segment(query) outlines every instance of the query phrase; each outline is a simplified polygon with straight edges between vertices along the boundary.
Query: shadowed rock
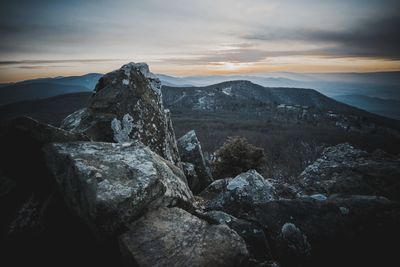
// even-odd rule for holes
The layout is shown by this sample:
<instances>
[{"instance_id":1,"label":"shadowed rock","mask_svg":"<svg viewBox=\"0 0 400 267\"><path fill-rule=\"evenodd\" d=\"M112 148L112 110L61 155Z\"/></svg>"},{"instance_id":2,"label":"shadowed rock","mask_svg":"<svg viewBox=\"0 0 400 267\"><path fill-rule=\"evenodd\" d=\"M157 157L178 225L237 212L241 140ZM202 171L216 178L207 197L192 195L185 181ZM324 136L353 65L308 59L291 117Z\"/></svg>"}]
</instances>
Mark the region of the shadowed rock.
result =
<instances>
[{"instance_id":1,"label":"shadowed rock","mask_svg":"<svg viewBox=\"0 0 400 267\"><path fill-rule=\"evenodd\" d=\"M246 262L248 254L245 244L241 237L234 231L230 229L225 225L211 225L195 216L179 208L164 208L148 213L130 226L131 230L120 237L121 248L125 256L126 262L131 265L135 263L139 266L214 266L243 266Z\"/></svg>"},{"instance_id":2,"label":"shadowed rock","mask_svg":"<svg viewBox=\"0 0 400 267\"><path fill-rule=\"evenodd\" d=\"M190 187L193 192L193 188L194 188L199 185L199 179L196 172L195 167L193 164L186 162L182 162L182 168L185 175L187 179L189 187Z\"/></svg>"},{"instance_id":3,"label":"shadowed rock","mask_svg":"<svg viewBox=\"0 0 400 267\"><path fill-rule=\"evenodd\" d=\"M47 163L58 183L68 205L100 236L112 236L120 233L125 230L127 225L139 217L148 209L153 209L161 206L190 205L192 195L182 171L154 153L147 147L140 144L130 143L117 144L113 143L77 142L75 143L54 143L45 147L45 151Z\"/></svg>"},{"instance_id":4,"label":"shadowed rock","mask_svg":"<svg viewBox=\"0 0 400 267\"><path fill-rule=\"evenodd\" d=\"M387 265L397 259L396 247L391 244L400 238L400 205L381 197L360 196L341 197L331 197L324 201L320 201L309 199L281 200L272 201L260 204L254 204L245 211L235 208L230 209L229 213L242 219L255 223L264 230L272 249L273 255L283 266L368 266Z\"/></svg>"},{"instance_id":5,"label":"shadowed rock","mask_svg":"<svg viewBox=\"0 0 400 267\"><path fill-rule=\"evenodd\" d=\"M198 214L198 216L214 224L225 224L240 235L243 239L249 252L250 260L253 263L268 263L272 258L271 252L265 235L262 229L256 225L250 222L243 220L237 218L221 211L210 211Z\"/></svg>"}]
</instances>

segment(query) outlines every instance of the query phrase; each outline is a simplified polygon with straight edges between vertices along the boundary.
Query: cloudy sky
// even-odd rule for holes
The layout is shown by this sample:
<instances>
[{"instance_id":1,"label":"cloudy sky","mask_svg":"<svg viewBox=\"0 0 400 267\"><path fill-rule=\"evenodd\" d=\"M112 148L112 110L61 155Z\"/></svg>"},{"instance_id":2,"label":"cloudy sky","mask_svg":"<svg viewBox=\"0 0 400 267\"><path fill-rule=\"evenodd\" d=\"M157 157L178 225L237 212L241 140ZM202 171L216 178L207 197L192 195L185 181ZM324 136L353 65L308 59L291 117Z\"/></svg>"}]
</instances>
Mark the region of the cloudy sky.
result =
<instances>
[{"instance_id":1,"label":"cloudy sky","mask_svg":"<svg viewBox=\"0 0 400 267\"><path fill-rule=\"evenodd\" d=\"M400 0L394 0L186 0L88 0L84 1L72 0L0 0L0 82L12 81L37 77L82 74L90 72L107 72L129 61L149 63L153 72L180 76L239 73L262 73L274 71L309 72L355 72L400 70Z\"/></svg>"}]
</instances>

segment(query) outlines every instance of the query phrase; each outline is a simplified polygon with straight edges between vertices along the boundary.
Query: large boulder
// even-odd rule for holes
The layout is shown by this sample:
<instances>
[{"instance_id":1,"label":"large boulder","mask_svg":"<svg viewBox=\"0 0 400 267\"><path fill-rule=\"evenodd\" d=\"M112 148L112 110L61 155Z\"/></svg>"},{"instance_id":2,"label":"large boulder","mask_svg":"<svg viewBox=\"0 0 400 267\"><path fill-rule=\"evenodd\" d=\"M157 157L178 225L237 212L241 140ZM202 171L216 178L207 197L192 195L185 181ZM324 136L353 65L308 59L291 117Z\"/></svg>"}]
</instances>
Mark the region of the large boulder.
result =
<instances>
[{"instance_id":1,"label":"large boulder","mask_svg":"<svg viewBox=\"0 0 400 267\"><path fill-rule=\"evenodd\" d=\"M213 180L209 169L206 164L203 154L200 142L199 141L194 130L190 131L180 138L179 138L177 142L180 155L183 162L186 162L194 165L196 176L188 175L188 181L191 189L194 193L198 193L209 185Z\"/></svg>"},{"instance_id":2,"label":"large boulder","mask_svg":"<svg viewBox=\"0 0 400 267\"><path fill-rule=\"evenodd\" d=\"M49 266L63 258L63 264L71 266L78 264L88 265L92 264L119 265L118 250L114 249L107 244L101 246L93 236L86 225L66 207L62 197L57 188L57 184L46 166L41 147L51 142L69 142L89 139L83 135L66 131L27 117L19 117L2 126L0 130L0 208L2 212L0 220L0 245L2 252L2 262L9 262L16 266L25 266L29 265L42 266Z\"/></svg>"},{"instance_id":3,"label":"large boulder","mask_svg":"<svg viewBox=\"0 0 400 267\"><path fill-rule=\"evenodd\" d=\"M182 171L153 152L147 147L138 143L122 143L70 142L72 143L56 143L50 144L44 148L47 164L52 172L69 207L77 213L94 231L100 237L110 237L122 233L130 223L141 216L146 210L164 206L175 206L190 207L192 195Z\"/></svg>"},{"instance_id":4,"label":"large boulder","mask_svg":"<svg viewBox=\"0 0 400 267\"><path fill-rule=\"evenodd\" d=\"M264 203L278 198L273 185L269 181L264 179L256 170L250 170L240 174L234 178L228 178L217 180L208 186L200 195L205 201L204 205L206 210L228 210L260 203Z\"/></svg>"},{"instance_id":5,"label":"large boulder","mask_svg":"<svg viewBox=\"0 0 400 267\"><path fill-rule=\"evenodd\" d=\"M131 230L124 234L120 238L121 249L125 256L126 262L131 265L146 266L238 266L243 266L246 262L248 254L245 244L241 237L234 231L229 228L225 225L211 225L195 216L179 208L165 208L150 212L135 222L130 226Z\"/></svg>"},{"instance_id":6,"label":"large boulder","mask_svg":"<svg viewBox=\"0 0 400 267\"><path fill-rule=\"evenodd\" d=\"M143 63L129 63L114 71L106 74L99 80L91 97L87 108L79 110L65 118L61 126L64 129L75 132L84 133L90 137L93 141L116 142L121 142L119 131L123 130L129 139L140 141L156 153L175 164L179 165L180 159L176 144L176 140L168 110L164 110L161 94L161 84L158 78L150 72L147 64ZM130 131L126 131L129 127Z\"/></svg>"},{"instance_id":7,"label":"large boulder","mask_svg":"<svg viewBox=\"0 0 400 267\"><path fill-rule=\"evenodd\" d=\"M321 157L303 171L299 177L299 182L301 190L304 194L317 194L319 193L328 195L338 193L360 195L371 195L384 196L393 200L400 201L400 158L389 155L381 151L370 153L357 149L346 143L330 147L324 150Z\"/></svg>"}]
</instances>

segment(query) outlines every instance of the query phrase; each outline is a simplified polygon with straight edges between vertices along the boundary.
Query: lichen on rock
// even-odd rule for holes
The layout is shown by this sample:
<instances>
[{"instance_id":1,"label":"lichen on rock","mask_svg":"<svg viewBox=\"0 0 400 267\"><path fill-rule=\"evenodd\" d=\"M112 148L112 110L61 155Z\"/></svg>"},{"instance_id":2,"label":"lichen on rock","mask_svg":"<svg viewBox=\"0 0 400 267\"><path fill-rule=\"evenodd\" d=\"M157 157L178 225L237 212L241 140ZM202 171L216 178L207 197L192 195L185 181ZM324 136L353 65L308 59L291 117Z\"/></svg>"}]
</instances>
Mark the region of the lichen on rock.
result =
<instances>
[{"instance_id":1,"label":"lichen on rock","mask_svg":"<svg viewBox=\"0 0 400 267\"><path fill-rule=\"evenodd\" d=\"M180 157L177 148L175 136L170 117L169 112L164 109L161 92L161 82L155 75L151 73L147 64L143 63L129 63L124 65L119 69L106 74L98 82L86 108L78 111L68 116L63 122L61 127L67 130L87 134L92 141L113 142L124 142L128 140L134 140L139 141L150 147L151 150L178 166L180 166ZM130 115L129 123L125 124L123 119L126 115ZM122 120L120 124L114 119ZM128 129L132 129L129 133Z\"/></svg>"},{"instance_id":2,"label":"lichen on rock","mask_svg":"<svg viewBox=\"0 0 400 267\"><path fill-rule=\"evenodd\" d=\"M182 171L153 152L147 147L139 143L130 142L121 144L93 142L73 142L64 144L58 143L49 144L45 148L46 161L60 188L69 207L91 227L98 236L103 237L111 236L123 232L129 223L141 216L145 210L165 206L181 205L190 207L192 195Z\"/></svg>"},{"instance_id":3,"label":"lichen on rock","mask_svg":"<svg viewBox=\"0 0 400 267\"><path fill-rule=\"evenodd\" d=\"M130 138L129 136L133 129L133 119L129 114L125 114L122 120L122 122L116 118L114 118L111 122L111 127L113 131L114 135L114 141L121 143L127 142L131 139Z\"/></svg>"}]
</instances>

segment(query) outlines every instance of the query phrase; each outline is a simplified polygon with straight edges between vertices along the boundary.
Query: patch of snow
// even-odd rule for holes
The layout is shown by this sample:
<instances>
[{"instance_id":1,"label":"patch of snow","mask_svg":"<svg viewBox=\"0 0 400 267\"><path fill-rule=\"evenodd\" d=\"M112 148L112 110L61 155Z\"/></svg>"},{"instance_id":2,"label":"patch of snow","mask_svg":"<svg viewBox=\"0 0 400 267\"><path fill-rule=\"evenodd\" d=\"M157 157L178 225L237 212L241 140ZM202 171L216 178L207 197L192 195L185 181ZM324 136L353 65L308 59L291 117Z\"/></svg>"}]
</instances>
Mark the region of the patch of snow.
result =
<instances>
[{"instance_id":1,"label":"patch of snow","mask_svg":"<svg viewBox=\"0 0 400 267\"><path fill-rule=\"evenodd\" d=\"M313 194L315 195L311 195L310 197L316 200L320 201L324 201L328 198L323 194Z\"/></svg>"},{"instance_id":2,"label":"patch of snow","mask_svg":"<svg viewBox=\"0 0 400 267\"><path fill-rule=\"evenodd\" d=\"M125 79L123 79L122 83L125 85L129 85L129 80Z\"/></svg>"},{"instance_id":3,"label":"patch of snow","mask_svg":"<svg viewBox=\"0 0 400 267\"><path fill-rule=\"evenodd\" d=\"M69 115L64 119L62 123L61 128L69 130L72 130L79 126L81 122L82 118L86 111L86 108L83 108Z\"/></svg>"},{"instance_id":4,"label":"patch of snow","mask_svg":"<svg viewBox=\"0 0 400 267\"><path fill-rule=\"evenodd\" d=\"M232 94L232 87L225 87L227 88L223 88L222 91L223 93L229 96L233 95Z\"/></svg>"},{"instance_id":5,"label":"patch of snow","mask_svg":"<svg viewBox=\"0 0 400 267\"><path fill-rule=\"evenodd\" d=\"M170 104L172 105L180 101L184 98L186 97L186 92L182 92L184 93L177 99Z\"/></svg>"}]
</instances>

